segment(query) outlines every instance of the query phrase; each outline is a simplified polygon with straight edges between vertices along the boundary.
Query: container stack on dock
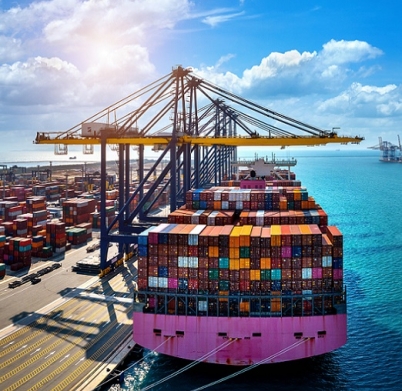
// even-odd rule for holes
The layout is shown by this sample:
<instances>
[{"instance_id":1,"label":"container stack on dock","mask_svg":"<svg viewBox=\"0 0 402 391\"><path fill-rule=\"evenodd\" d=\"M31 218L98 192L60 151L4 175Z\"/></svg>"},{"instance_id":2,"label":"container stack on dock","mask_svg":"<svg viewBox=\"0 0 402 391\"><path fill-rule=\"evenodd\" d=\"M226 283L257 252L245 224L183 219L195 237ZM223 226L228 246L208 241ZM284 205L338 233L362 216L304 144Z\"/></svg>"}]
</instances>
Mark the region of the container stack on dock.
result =
<instances>
[{"instance_id":1,"label":"container stack on dock","mask_svg":"<svg viewBox=\"0 0 402 391\"><path fill-rule=\"evenodd\" d=\"M116 211L116 204L115 200L111 199L107 200L106 199L106 204L105 211L102 213L105 213L106 217L106 224L108 224L114 219ZM94 228L98 228L98 230L101 226L101 212L102 214L100 202L97 202L97 206L96 207L97 211L91 213L90 216L90 221L93 229Z\"/></svg>"},{"instance_id":2,"label":"container stack on dock","mask_svg":"<svg viewBox=\"0 0 402 391\"><path fill-rule=\"evenodd\" d=\"M24 212L22 204L21 206L18 201L5 200L1 200L3 201L0 201L0 218L7 222L11 222L20 215Z\"/></svg>"},{"instance_id":3,"label":"container stack on dock","mask_svg":"<svg viewBox=\"0 0 402 391\"><path fill-rule=\"evenodd\" d=\"M96 199L87 199L75 198L73 199L69 199L64 201L62 206L63 208L63 220L67 226L71 226L83 223L89 222L90 220L91 213L95 212L96 206Z\"/></svg>"},{"instance_id":4,"label":"container stack on dock","mask_svg":"<svg viewBox=\"0 0 402 391\"><path fill-rule=\"evenodd\" d=\"M14 238L10 238L8 248L6 246L5 263L11 266L9 268L13 271L19 270L25 267L29 267L32 261L31 254L32 247L31 243L31 239L27 238L20 238L16 237Z\"/></svg>"},{"instance_id":5,"label":"container stack on dock","mask_svg":"<svg viewBox=\"0 0 402 391\"><path fill-rule=\"evenodd\" d=\"M67 240L73 245L80 245L85 243L92 238L92 224L90 223L82 223L72 227L68 227L66 230Z\"/></svg>"},{"instance_id":6,"label":"container stack on dock","mask_svg":"<svg viewBox=\"0 0 402 391\"><path fill-rule=\"evenodd\" d=\"M6 274L6 265L4 263L0 263L0 280L4 278Z\"/></svg>"},{"instance_id":7,"label":"container stack on dock","mask_svg":"<svg viewBox=\"0 0 402 391\"><path fill-rule=\"evenodd\" d=\"M0 231L0 262L2 263L4 262L4 258L6 242L6 235L5 237L4 232L3 230L3 234L1 230Z\"/></svg>"},{"instance_id":8,"label":"container stack on dock","mask_svg":"<svg viewBox=\"0 0 402 391\"><path fill-rule=\"evenodd\" d=\"M12 197L16 197L18 202L24 201L26 199L26 195L27 191L25 187L21 186L14 186L10 188L11 192L12 193L10 193Z\"/></svg>"},{"instance_id":9,"label":"container stack on dock","mask_svg":"<svg viewBox=\"0 0 402 391\"><path fill-rule=\"evenodd\" d=\"M56 253L60 253L65 252L66 248L65 248L67 240L66 229L66 224L63 222L57 220L55 221L49 221L46 225L46 246ZM47 254L50 250L45 250Z\"/></svg>"},{"instance_id":10,"label":"container stack on dock","mask_svg":"<svg viewBox=\"0 0 402 391\"><path fill-rule=\"evenodd\" d=\"M51 202L55 202L59 200L61 197L61 190L62 186L60 184L56 183L46 183L48 184L36 185L32 187L32 192L33 196L45 197L47 201Z\"/></svg>"}]
</instances>

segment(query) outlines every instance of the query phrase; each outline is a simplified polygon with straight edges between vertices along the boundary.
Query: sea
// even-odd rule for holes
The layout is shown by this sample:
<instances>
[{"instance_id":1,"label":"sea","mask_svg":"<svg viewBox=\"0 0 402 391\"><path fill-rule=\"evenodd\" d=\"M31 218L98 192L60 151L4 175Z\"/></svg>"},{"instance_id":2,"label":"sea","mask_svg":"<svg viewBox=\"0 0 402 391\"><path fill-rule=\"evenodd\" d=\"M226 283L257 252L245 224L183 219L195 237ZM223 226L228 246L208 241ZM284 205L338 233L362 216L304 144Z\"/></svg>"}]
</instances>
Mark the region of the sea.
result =
<instances>
[{"instance_id":1,"label":"sea","mask_svg":"<svg viewBox=\"0 0 402 391\"><path fill-rule=\"evenodd\" d=\"M120 379L116 379L102 387L102 391L139 390L180 390L243 391L258 390L281 391L343 391L370 390L402 391L402 164L379 162L379 151L361 150L331 150L307 148L302 150L275 153L278 158L296 157L297 163L293 170L302 184L328 214L330 224L338 226L344 236L344 280L347 289L348 305L348 340L346 345L335 351L318 357L292 362L260 366L245 372L239 368L200 364L187 369L188 362L145 351L144 360L127 362Z\"/></svg>"},{"instance_id":2,"label":"sea","mask_svg":"<svg viewBox=\"0 0 402 391\"><path fill-rule=\"evenodd\" d=\"M202 364L195 365L188 369L188 362L160 355L146 350L142 361L134 359L121 368L122 374L101 387L101 391L142 390L178 390L245 391L258 390L281 391L343 391L370 390L402 391L402 164L379 162L379 151L343 149L339 150L327 150L320 147L291 151L277 151L276 158L297 158L297 165L292 169L302 184L327 213L330 225L336 225L344 235L344 281L347 289L348 305L348 340L346 345L335 351L318 357L285 363L264 365L245 371L240 368Z\"/></svg>"}]
</instances>

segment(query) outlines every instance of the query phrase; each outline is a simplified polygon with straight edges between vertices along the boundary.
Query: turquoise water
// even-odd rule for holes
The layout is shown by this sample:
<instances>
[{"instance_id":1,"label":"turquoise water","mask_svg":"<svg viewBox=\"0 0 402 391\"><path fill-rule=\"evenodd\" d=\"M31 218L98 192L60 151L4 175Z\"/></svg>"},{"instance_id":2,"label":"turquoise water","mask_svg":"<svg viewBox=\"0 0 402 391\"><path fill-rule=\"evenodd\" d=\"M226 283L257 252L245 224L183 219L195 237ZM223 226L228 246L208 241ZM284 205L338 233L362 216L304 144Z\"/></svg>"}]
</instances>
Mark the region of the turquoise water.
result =
<instances>
[{"instance_id":1,"label":"turquoise water","mask_svg":"<svg viewBox=\"0 0 402 391\"><path fill-rule=\"evenodd\" d=\"M338 226L344 235L344 275L348 297L348 343L335 352L311 359L257 368L207 389L240 391L259 390L283 391L298 390L383 390L402 391L402 207L401 203L402 185L402 164L379 162L378 155L370 151L317 151L308 149L291 154L299 161L294 171L308 191L329 215L329 224ZM124 385L106 386L103 390L140 390L184 367L187 362L151 354L143 363L134 366L125 373ZM151 389L153 390L192 390L237 372L236 368L219 367L201 364Z\"/></svg>"}]
</instances>

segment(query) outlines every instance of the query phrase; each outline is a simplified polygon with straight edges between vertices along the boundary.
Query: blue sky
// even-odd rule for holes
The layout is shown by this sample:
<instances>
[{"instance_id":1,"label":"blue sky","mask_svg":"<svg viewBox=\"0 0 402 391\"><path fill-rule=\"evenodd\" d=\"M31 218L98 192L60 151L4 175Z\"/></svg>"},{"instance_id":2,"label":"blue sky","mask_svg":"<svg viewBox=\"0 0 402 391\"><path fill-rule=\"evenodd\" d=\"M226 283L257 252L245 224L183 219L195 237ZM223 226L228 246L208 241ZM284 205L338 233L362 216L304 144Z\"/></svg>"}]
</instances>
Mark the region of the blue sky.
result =
<instances>
[{"instance_id":1,"label":"blue sky","mask_svg":"<svg viewBox=\"0 0 402 391\"><path fill-rule=\"evenodd\" d=\"M0 0L0 133L6 142L0 144L0 151L23 151L38 148L31 143L38 131L63 131L79 123L99 110L124 97L171 71L177 65L193 68L195 73L223 87L276 111L324 129L340 127L339 134L365 136L362 148L377 144L379 136L394 143L401 132L402 97L401 78L402 49L400 21L402 2L386 0L381 2L368 0L308 1L230 0L50 0L44 1Z\"/></svg>"}]
</instances>

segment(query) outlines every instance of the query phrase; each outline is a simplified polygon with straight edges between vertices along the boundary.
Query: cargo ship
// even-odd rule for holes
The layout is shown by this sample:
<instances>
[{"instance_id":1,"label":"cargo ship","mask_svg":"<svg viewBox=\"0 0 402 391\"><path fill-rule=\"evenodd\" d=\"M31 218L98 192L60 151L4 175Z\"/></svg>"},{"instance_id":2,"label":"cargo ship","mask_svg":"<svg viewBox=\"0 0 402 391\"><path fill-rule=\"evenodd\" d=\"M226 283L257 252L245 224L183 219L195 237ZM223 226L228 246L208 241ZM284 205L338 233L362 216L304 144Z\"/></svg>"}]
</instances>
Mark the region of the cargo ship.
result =
<instances>
[{"instance_id":1,"label":"cargo ship","mask_svg":"<svg viewBox=\"0 0 402 391\"><path fill-rule=\"evenodd\" d=\"M148 229L138 236L138 292L134 300L133 339L138 345L162 354L192 361L237 366L275 363L312 357L330 352L344 345L347 339L346 291L343 282L343 235L337 227L328 224L328 215L295 177L293 173L286 179L262 178L254 177L237 181L227 181L223 186L191 190L186 193L185 205L170 214L166 223Z\"/></svg>"}]
</instances>

